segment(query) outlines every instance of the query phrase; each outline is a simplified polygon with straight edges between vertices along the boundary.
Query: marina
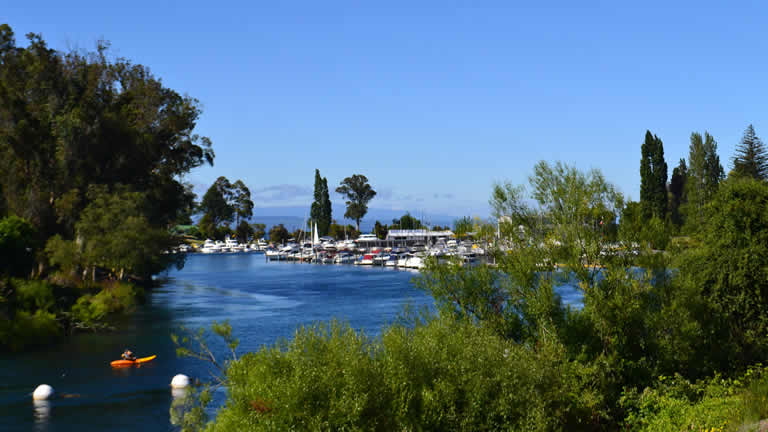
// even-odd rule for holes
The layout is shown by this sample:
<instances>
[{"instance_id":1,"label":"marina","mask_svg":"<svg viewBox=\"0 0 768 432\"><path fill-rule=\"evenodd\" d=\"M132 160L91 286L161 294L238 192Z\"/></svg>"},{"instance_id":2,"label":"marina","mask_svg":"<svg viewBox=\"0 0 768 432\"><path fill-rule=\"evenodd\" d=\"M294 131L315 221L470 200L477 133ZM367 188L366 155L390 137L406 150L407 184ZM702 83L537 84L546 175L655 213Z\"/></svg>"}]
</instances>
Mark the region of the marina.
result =
<instances>
[{"instance_id":1,"label":"marina","mask_svg":"<svg viewBox=\"0 0 768 432\"><path fill-rule=\"evenodd\" d=\"M263 239L246 244L241 244L230 238L218 242L207 238L200 248L195 249L188 247L177 252L197 252L206 254L223 253L263 253L267 261L288 261L321 264L344 264L409 269L423 269L427 257L433 257L441 261L455 259L467 264L485 261L487 245L469 240L457 240L451 231L405 230L392 230L385 239L380 239L372 234L363 234L356 240L336 240L330 237L320 237L314 234L310 240L298 241L291 239L281 246L268 243Z\"/></svg>"}]
</instances>

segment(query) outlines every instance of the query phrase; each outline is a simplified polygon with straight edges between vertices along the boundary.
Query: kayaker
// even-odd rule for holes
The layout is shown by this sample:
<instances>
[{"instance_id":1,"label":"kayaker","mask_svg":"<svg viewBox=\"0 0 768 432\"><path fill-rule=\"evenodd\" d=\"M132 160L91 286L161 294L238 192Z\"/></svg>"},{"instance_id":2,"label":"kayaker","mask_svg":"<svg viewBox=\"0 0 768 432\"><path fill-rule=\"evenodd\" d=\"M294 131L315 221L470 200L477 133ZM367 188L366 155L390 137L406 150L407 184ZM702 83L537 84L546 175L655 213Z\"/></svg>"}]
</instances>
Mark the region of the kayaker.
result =
<instances>
[{"instance_id":1,"label":"kayaker","mask_svg":"<svg viewBox=\"0 0 768 432\"><path fill-rule=\"evenodd\" d=\"M122 357L124 360L135 361L136 359L135 355L130 350L126 348L124 351L124 354L123 352Z\"/></svg>"}]
</instances>

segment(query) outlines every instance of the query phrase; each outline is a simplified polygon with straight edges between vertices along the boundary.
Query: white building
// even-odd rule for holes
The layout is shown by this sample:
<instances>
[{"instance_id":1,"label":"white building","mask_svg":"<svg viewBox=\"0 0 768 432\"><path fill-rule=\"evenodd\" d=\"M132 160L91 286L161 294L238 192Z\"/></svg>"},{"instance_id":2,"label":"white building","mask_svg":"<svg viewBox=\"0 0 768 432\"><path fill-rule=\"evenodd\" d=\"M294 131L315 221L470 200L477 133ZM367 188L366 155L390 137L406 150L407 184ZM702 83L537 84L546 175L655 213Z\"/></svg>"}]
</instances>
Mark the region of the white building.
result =
<instances>
[{"instance_id":1,"label":"white building","mask_svg":"<svg viewBox=\"0 0 768 432\"><path fill-rule=\"evenodd\" d=\"M433 242L442 239L444 240L454 236L453 231L432 231L424 229L402 230L394 229L396 230L389 230L386 239L388 241L400 241L415 242L419 241L424 242Z\"/></svg>"}]
</instances>

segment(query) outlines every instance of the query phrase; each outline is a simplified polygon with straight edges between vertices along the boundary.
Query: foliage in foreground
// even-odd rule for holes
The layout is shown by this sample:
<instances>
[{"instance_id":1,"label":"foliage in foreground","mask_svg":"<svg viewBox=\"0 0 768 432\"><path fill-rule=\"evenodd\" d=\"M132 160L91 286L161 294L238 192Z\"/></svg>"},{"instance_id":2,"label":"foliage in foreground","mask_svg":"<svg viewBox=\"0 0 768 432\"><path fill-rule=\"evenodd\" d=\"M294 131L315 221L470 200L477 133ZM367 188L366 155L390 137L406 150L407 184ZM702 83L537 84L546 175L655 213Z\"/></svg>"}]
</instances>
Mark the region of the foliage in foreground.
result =
<instances>
[{"instance_id":1,"label":"foliage in foreground","mask_svg":"<svg viewBox=\"0 0 768 432\"><path fill-rule=\"evenodd\" d=\"M597 418L596 411L602 402L590 384L594 370L568 360L564 348L554 340L543 339L537 346L517 345L467 321L433 317L415 326L393 325L375 340L338 322L301 328L292 339L244 356L227 368L229 401L207 429L212 431L305 430L541 430L564 430L583 429Z\"/></svg>"},{"instance_id":2,"label":"foliage in foreground","mask_svg":"<svg viewBox=\"0 0 768 432\"><path fill-rule=\"evenodd\" d=\"M656 385L639 392L633 389L626 392L621 398L621 402L629 411L625 424L629 430L646 432L691 430L702 431L750 431L757 430L757 424L762 419L768 418L768 368L758 367L749 369L743 376L733 379L724 378L718 375L693 384L679 375L670 377L660 376Z\"/></svg>"}]
</instances>

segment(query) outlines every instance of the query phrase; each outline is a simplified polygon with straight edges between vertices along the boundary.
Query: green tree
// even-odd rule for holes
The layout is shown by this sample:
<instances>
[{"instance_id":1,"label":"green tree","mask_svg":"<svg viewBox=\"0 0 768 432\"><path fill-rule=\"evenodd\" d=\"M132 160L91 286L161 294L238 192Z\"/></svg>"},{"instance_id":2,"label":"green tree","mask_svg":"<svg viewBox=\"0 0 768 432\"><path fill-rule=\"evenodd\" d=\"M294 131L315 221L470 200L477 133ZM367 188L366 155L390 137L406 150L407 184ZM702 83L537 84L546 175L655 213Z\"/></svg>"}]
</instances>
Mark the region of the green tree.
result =
<instances>
[{"instance_id":1,"label":"green tree","mask_svg":"<svg viewBox=\"0 0 768 432\"><path fill-rule=\"evenodd\" d=\"M203 197L200 208L203 213L209 217L210 223L214 228L223 223L231 223L234 218L236 210L231 202L232 196L232 186L226 177L221 176L210 186Z\"/></svg>"},{"instance_id":2,"label":"green tree","mask_svg":"<svg viewBox=\"0 0 768 432\"><path fill-rule=\"evenodd\" d=\"M711 350L714 367L719 370L734 370L765 359L768 354L768 344L764 336L768 333L768 243L768 184L746 177L725 180L711 202L704 207L703 228L695 235L700 247L688 250L681 258L679 265L684 289L693 292L692 296L706 300L706 308L699 316L704 328L701 344L705 353Z\"/></svg>"},{"instance_id":3,"label":"green tree","mask_svg":"<svg viewBox=\"0 0 768 432\"><path fill-rule=\"evenodd\" d=\"M377 237L378 238L382 240L386 239L389 229L390 228L386 225L381 224L378 220L375 223L373 232Z\"/></svg>"},{"instance_id":4,"label":"green tree","mask_svg":"<svg viewBox=\"0 0 768 432\"><path fill-rule=\"evenodd\" d=\"M317 226L319 236L324 236L328 234L332 218L331 214L332 209L327 182L327 179L321 177L317 168L315 173L314 194L314 200L311 206L310 213L310 218Z\"/></svg>"},{"instance_id":5,"label":"green tree","mask_svg":"<svg viewBox=\"0 0 768 432\"><path fill-rule=\"evenodd\" d=\"M322 180L321 213L321 218L318 225L319 235L324 236L328 234L332 220L332 204L329 193L327 178L324 177Z\"/></svg>"},{"instance_id":6,"label":"green tree","mask_svg":"<svg viewBox=\"0 0 768 432\"><path fill-rule=\"evenodd\" d=\"M316 169L315 173L314 186L314 190L313 195L314 199L311 205L310 212L310 220L315 223L319 224L323 217L322 198L322 177L320 176L319 169Z\"/></svg>"},{"instance_id":7,"label":"green tree","mask_svg":"<svg viewBox=\"0 0 768 432\"><path fill-rule=\"evenodd\" d=\"M368 183L367 177L356 173L355 175L345 178L340 184L336 191L347 199L346 203L347 207L344 217L355 220L356 224L356 230L360 231L360 220L364 217L368 210L368 204L373 197L377 194Z\"/></svg>"},{"instance_id":8,"label":"green tree","mask_svg":"<svg viewBox=\"0 0 768 432\"><path fill-rule=\"evenodd\" d=\"M145 66L133 64L124 59L110 60L107 54L109 44L101 43L95 53L61 53L48 48L41 35L29 34L27 47L17 47L13 32L7 24L0 27L0 162L0 187L7 210L29 220L44 239L57 233L71 240L77 215L89 204L86 192L90 185L127 186L146 195L147 201L142 211L152 227L169 226L190 206L194 197L187 193L179 178L193 168L205 163L212 163L214 155L210 140L193 133L200 111L197 101L165 87Z\"/></svg>"},{"instance_id":9,"label":"green tree","mask_svg":"<svg viewBox=\"0 0 768 432\"><path fill-rule=\"evenodd\" d=\"M34 263L35 253L38 246L37 235L33 226L25 220L16 216L10 216L0 219L0 276L4 275L17 276L27 276L32 269Z\"/></svg>"},{"instance_id":10,"label":"green tree","mask_svg":"<svg viewBox=\"0 0 768 432\"><path fill-rule=\"evenodd\" d=\"M672 222L678 227L683 226L683 218L680 210L681 206L685 204L685 189L688 173L685 159L681 158L677 167L674 167L669 186L670 201L669 206Z\"/></svg>"},{"instance_id":11,"label":"green tree","mask_svg":"<svg viewBox=\"0 0 768 432\"><path fill-rule=\"evenodd\" d=\"M269 238L270 242L276 245L281 244L288 240L290 234L283 224L278 224L270 228L269 233Z\"/></svg>"},{"instance_id":12,"label":"green tree","mask_svg":"<svg viewBox=\"0 0 768 432\"><path fill-rule=\"evenodd\" d=\"M127 273L144 279L166 267L163 252L174 246L172 236L164 229L153 228L140 209L146 199L140 193L124 191L111 192L104 186L94 186L89 187L88 196L90 203L84 210L76 226L77 237L81 247L84 266L91 268L95 280L97 267L119 279L123 279Z\"/></svg>"},{"instance_id":13,"label":"green tree","mask_svg":"<svg viewBox=\"0 0 768 432\"><path fill-rule=\"evenodd\" d=\"M397 225L401 229L405 230L418 229L422 229L423 225L421 221L414 217L407 211L402 217L393 221L393 224Z\"/></svg>"},{"instance_id":14,"label":"green tree","mask_svg":"<svg viewBox=\"0 0 768 432\"><path fill-rule=\"evenodd\" d=\"M642 153L640 168L641 181L640 190L640 200L643 210L644 219L649 219L654 216L662 220L666 218L668 201L666 188L667 180L667 165L664 159L663 142L656 136L647 131L644 142L641 147L641 155Z\"/></svg>"},{"instance_id":15,"label":"green tree","mask_svg":"<svg viewBox=\"0 0 768 432\"><path fill-rule=\"evenodd\" d=\"M242 220L237 226L235 230L235 235L239 243L247 243L250 239L254 237L254 231L252 226L246 221Z\"/></svg>"},{"instance_id":16,"label":"green tree","mask_svg":"<svg viewBox=\"0 0 768 432\"><path fill-rule=\"evenodd\" d=\"M334 221L330 225L329 231L329 235L335 239L340 240L353 239L359 237L360 233L357 231L353 225L341 225ZM389 228L392 229L391 225Z\"/></svg>"},{"instance_id":17,"label":"green tree","mask_svg":"<svg viewBox=\"0 0 768 432\"><path fill-rule=\"evenodd\" d=\"M768 154L763 143L756 134L752 125L750 124L745 131L741 141L737 146L735 155L732 159L734 167L732 172L738 176L748 177L759 180L765 180L768 176Z\"/></svg>"},{"instance_id":18,"label":"green tree","mask_svg":"<svg viewBox=\"0 0 768 432\"><path fill-rule=\"evenodd\" d=\"M458 239L462 239L468 235L472 232L473 226L472 220L469 216L465 216L455 220L453 226L453 231L457 238Z\"/></svg>"},{"instance_id":19,"label":"green tree","mask_svg":"<svg viewBox=\"0 0 768 432\"><path fill-rule=\"evenodd\" d=\"M719 184L725 174L717 156L717 143L711 135L705 132L704 138L698 133L695 132L691 134L691 141L689 149L689 157L690 165L688 169L687 175L689 179L687 192L688 200L694 207L696 212L700 211L716 192Z\"/></svg>"},{"instance_id":20,"label":"green tree","mask_svg":"<svg viewBox=\"0 0 768 432\"><path fill-rule=\"evenodd\" d=\"M232 207L233 205L236 218L235 223L237 227L240 227L241 221L246 222L253 214L254 203L251 199L251 194L249 189L241 180L237 180L231 187Z\"/></svg>"},{"instance_id":21,"label":"green tree","mask_svg":"<svg viewBox=\"0 0 768 432\"><path fill-rule=\"evenodd\" d=\"M253 233L253 238L255 239L259 239L264 238L264 237L266 233L266 225L262 223L256 223L252 225Z\"/></svg>"}]
</instances>

